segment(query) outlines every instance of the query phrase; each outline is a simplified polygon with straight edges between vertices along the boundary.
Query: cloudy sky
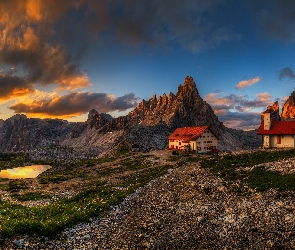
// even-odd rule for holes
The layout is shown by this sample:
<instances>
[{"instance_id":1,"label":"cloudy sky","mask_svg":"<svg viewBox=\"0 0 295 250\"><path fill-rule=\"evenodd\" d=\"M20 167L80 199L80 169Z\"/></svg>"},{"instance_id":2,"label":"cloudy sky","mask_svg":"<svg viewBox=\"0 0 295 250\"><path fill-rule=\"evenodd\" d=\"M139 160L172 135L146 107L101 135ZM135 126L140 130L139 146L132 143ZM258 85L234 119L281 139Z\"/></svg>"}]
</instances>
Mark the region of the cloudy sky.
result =
<instances>
[{"instance_id":1,"label":"cloudy sky","mask_svg":"<svg viewBox=\"0 0 295 250\"><path fill-rule=\"evenodd\" d=\"M227 126L237 128L256 128L260 122L260 112L277 99L281 106L294 89L295 81L295 2L290 0L122 0L0 0L0 118L6 119L17 113L22 113L30 117L44 117L67 119L71 121L85 121L89 110L93 108L100 112L110 113L114 116L125 115L143 99L149 99L153 94L160 95L171 92L175 93L178 85L182 83L187 75L192 76L202 97L211 105L221 121Z\"/></svg>"}]
</instances>

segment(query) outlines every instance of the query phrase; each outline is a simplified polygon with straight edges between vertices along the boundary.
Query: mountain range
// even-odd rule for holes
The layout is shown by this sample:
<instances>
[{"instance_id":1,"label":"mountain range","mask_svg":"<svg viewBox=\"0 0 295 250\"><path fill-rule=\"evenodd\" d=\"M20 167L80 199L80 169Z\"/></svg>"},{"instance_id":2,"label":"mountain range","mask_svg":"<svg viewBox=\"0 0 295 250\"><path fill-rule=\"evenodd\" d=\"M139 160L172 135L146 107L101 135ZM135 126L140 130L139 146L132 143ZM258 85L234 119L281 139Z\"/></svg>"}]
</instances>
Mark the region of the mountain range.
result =
<instances>
[{"instance_id":1,"label":"mountain range","mask_svg":"<svg viewBox=\"0 0 295 250\"><path fill-rule=\"evenodd\" d=\"M0 152L16 152L21 151L25 152L55 145L70 147L79 150L95 152L96 155L102 156L116 152L122 149L128 149L134 144L138 144L142 150L165 149L168 145L167 138L170 133L178 127L191 126L200 126L207 125L219 138L218 148L222 150L236 150L256 148L261 145L261 139L254 134L233 129L227 128L218 119L210 105L203 100L199 94L195 82L191 76L187 76L182 85L179 85L176 94L170 92L169 95L164 94L158 97L154 95L148 100L142 100L136 108L131 111L128 115L114 118L108 114L100 113L95 110L90 110L87 121L79 123L71 123L67 121L58 119L48 119L28 118L22 114L18 114L0 123L1 142L0 147Z\"/></svg>"}]
</instances>

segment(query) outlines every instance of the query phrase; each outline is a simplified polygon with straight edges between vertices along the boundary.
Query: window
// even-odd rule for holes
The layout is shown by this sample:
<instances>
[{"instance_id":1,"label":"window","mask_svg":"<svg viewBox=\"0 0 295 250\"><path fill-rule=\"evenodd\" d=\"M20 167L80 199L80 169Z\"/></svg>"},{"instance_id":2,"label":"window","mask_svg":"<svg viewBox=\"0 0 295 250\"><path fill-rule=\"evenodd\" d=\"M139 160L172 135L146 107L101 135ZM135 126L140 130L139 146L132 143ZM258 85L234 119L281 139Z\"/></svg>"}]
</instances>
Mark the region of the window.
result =
<instances>
[{"instance_id":1,"label":"window","mask_svg":"<svg viewBox=\"0 0 295 250\"><path fill-rule=\"evenodd\" d=\"M181 145L181 141L179 141L179 145Z\"/></svg>"},{"instance_id":2,"label":"window","mask_svg":"<svg viewBox=\"0 0 295 250\"><path fill-rule=\"evenodd\" d=\"M171 145L171 149L174 149L174 145Z\"/></svg>"}]
</instances>

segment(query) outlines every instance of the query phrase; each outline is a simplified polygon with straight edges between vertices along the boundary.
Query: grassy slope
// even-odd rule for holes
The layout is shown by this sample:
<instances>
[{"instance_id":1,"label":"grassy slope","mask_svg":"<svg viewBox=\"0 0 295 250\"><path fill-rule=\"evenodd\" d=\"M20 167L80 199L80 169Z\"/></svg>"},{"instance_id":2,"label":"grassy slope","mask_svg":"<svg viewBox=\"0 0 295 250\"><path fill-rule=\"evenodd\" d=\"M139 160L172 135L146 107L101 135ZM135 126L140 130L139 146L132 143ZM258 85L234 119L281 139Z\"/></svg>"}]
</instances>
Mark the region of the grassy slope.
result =
<instances>
[{"instance_id":1,"label":"grassy slope","mask_svg":"<svg viewBox=\"0 0 295 250\"><path fill-rule=\"evenodd\" d=\"M109 211L110 207L120 202L127 196L141 186L145 185L150 181L166 173L169 168L178 167L188 162L195 162L200 160L198 157L169 157L171 162L178 162L174 165L152 166L146 165L145 159L150 156L143 156L135 158L127 156L122 158L111 168L102 169L99 173L97 177L109 177L115 174L121 174L121 182L116 184L112 184L93 179L92 185L70 199L63 199L48 205L43 206L27 207L7 201L0 200L0 237L10 237L19 234L34 234L48 236L53 236L60 232L64 229L72 226L80 222L87 222L91 217L99 218ZM262 167L256 167L250 171L247 171L243 168L271 161L275 161L295 156L295 150L288 150L286 151L277 151L273 152L259 151L250 154L228 155L202 159L200 164L204 168L208 168L214 173L222 178L226 184L236 183L240 183L240 188L231 189L238 193L245 194L245 190L241 187L247 186L258 191L263 191L269 188L276 188L283 191L295 189L295 174L281 175L279 172L267 171ZM79 170L79 164L70 166L64 170L40 177L40 183L61 182L65 180L78 177L84 178L83 171ZM21 200L31 200L44 198L44 194L37 192L29 192L24 195L16 194L12 194L12 197ZM90 160L79 163L82 164L87 164L91 166L107 161L111 161L111 159L103 159L101 160ZM12 182L11 187L17 188L22 184Z\"/></svg>"}]
</instances>

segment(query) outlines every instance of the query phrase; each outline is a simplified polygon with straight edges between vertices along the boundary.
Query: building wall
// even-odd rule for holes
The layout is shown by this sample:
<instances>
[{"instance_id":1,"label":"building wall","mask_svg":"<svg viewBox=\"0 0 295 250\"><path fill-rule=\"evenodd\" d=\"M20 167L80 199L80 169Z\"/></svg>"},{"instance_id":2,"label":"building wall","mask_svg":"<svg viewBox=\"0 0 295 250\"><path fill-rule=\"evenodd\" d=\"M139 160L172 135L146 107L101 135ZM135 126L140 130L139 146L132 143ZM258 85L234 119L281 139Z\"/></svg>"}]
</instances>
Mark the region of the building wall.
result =
<instances>
[{"instance_id":1,"label":"building wall","mask_svg":"<svg viewBox=\"0 0 295 250\"><path fill-rule=\"evenodd\" d=\"M281 138L281 142L279 145L277 142L276 147L280 148L287 147L294 147L294 136L292 135L282 135Z\"/></svg>"},{"instance_id":2,"label":"building wall","mask_svg":"<svg viewBox=\"0 0 295 250\"><path fill-rule=\"evenodd\" d=\"M271 147L270 144L270 136L268 135L264 135L263 138L263 147L266 148L270 148Z\"/></svg>"},{"instance_id":3,"label":"building wall","mask_svg":"<svg viewBox=\"0 0 295 250\"><path fill-rule=\"evenodd\" d=\"M200 153L204 153L212 150L212 148L217 148L217 144L218 140L215 136L210 130L206 129L202 135L197 139L196 144L197 145L196 152Z\"/></svg>"},{"instance_id":4,"label":"building wall","mask_svg":"<svg viewBox=\"0 0 295 250\"><path fill-rule=\"evenodd\" d=\"M189 141L173 140L169 140L169 148L172 149L180 149L180 150L184 149L185 146L189 144L190 145L190 149L198 153L204 153L212 150L212 148L217 148L217 144L218 140L215 136L210 130L206 129L202 135L195 141Z\"/></svg>"},{"instance_id":5,"label":"building wall","mask_svg":"<svg viewBox=\"0 0 295 250\"><path fill-rule=\"evenodd\" d=\"M263 140L263 147L266 148L281 148L294 147L294 136L292 135L264 135ZM267 145L268 139L266 138L269 138L269 142ZM277 137L279 136L280 138Z\"/></svg>"}]
</instances>

